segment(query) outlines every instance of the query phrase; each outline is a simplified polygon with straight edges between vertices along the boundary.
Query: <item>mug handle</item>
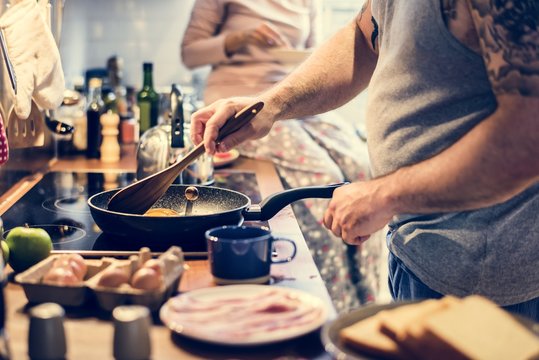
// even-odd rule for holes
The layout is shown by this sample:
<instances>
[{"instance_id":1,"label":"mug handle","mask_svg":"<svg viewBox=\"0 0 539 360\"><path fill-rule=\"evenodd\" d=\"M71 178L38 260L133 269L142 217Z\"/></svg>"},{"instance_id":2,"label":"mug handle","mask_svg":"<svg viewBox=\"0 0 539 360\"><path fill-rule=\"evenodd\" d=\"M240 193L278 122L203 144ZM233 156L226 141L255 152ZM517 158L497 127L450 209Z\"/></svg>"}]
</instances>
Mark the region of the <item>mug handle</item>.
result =
<instances>
[{"instance_id":1,"label":"mug handle","mask_svg":"<svg viewBox=\"0 0 539 360\"><path fill-rule=\"evenodd\" d=\"M295 257L297 250L295 242L289 239L277 237L273 239L272 244L272 253L274 250L274 246L276 242L287 242L291 244L293 249L292 254L288 256L281 260L276 260L271 259L272 264L277 264L289 262Z\"/></svg>"}]
</instances>

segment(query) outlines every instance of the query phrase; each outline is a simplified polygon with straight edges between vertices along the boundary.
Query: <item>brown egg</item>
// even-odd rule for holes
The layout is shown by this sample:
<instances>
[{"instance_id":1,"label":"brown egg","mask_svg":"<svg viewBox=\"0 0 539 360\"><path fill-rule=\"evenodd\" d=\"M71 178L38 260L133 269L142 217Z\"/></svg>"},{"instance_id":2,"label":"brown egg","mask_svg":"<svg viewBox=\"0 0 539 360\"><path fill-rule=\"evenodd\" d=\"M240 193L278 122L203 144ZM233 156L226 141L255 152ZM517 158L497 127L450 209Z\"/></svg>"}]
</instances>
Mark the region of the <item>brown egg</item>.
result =
<instances>
[{"instance_id":1,"label":"brown egg","mask_svg":"<svg viewBox=\"0 0 539 360\"><path fill-rule=\"evenodd\" d=\"M70 254L68 255L63 255L54 261L53 266L54 267L70 268L80 281L83 279L87 271L87 266L84 261L81 255L75 254Z\"/></svg>"},{"instance_id":2,"label":"brown egg","mask_svg":"<svg viewBox=\"0 0 539 360\"><path fill-rule=\"evenodd\" d=\"M151 268L143 267L136 271L132 278L131 283L132 287L139 289L153 291L151 290L156 290L160 288L163 282L163 277L158 272Z\"/></svg>"},{"instance_id":3,"label":"brown egg","mask_svg":"<svg viewBox=\"0 0 539 360\"><path fill-rule=\"evenodd\" d=\"M77 263L71 260L69 260L69 265L72 270L79 280L83 280L86 273L85 269L84 269Z\"/></svg>"},{"instance_id":4,"label":"brown egg","mask_svg":"<svg viewBox=\"0 0 539 360\"><path fill-rule=\"evenodd\" d=\"M180 262L180 258L176 255L172 253L166 253L163 260L164 261L171 263L176 263Z\"/></svg>"},{"instance_id":5,"label":"brown egg","mask_svg":"<svg viewBox=\"0 0 539 360\"><path fill-rule=\"evenodd\" d=\"M109 287L113 287L115 288L121 285L129 282L129 277L126 270L116 266L111 266L104 270L98 282L98 286Z\"/></svg>"},{"instance_id":6,"label":"brown egg","mask_svg":"<svg viewBox=\"0 0 539 360\"><path fill-rule=\"evenodd\" d=\"M81 281L74 273L69 267L63 267L59 266L57 267L53 267L47 272L43 278L43 282L45 283L63 286L68 285L76 285L81 283Z\"/></svg>"},{"instance_id":7,"label":"brown egg","mask_svg":"<svg viewBox=\"0 0 539 360\"><path fill-rule=\"evenodd\" d=\"M164 271L164 264L162 260L156 259L149 259L149 260L145 262L141 267L153 269L154 270L160 275L162 275Z\"/></svg>"},{"instance_id":8,"label":"brown egg","mask_svg":"<svg viewBox=\"0 0 539 360\"><path fill-rule=\"evenodd\" d=\"M174 210L165 208L151 208L143 215L148 216L153 216L157 217L170 216L179 216L180 214Z\"/></svg>"},{"instance_id":9,"label":"brown egg","mask_svg":"<svg viewBox=\"0 0 539 360\"><path fill-rule=\"evenodd\" d=\"M85 261L83 257L79 254L69 254L70 263L72 264L76 263L81 270L82 277L81 275L81 279L82 278L86 275L88 269Z\"/></svg>"},{"instance_id":10,"label":"brown egg","mask_svg":"<svg viewBox=\"0 0 539 360\"><path fill-rule=\"evenodd\" d=\"M68 255L61 255L54 261L52 267L65 267L63 268L69 267L69 260L67 256Z\"/></svg>"}]
</instances>

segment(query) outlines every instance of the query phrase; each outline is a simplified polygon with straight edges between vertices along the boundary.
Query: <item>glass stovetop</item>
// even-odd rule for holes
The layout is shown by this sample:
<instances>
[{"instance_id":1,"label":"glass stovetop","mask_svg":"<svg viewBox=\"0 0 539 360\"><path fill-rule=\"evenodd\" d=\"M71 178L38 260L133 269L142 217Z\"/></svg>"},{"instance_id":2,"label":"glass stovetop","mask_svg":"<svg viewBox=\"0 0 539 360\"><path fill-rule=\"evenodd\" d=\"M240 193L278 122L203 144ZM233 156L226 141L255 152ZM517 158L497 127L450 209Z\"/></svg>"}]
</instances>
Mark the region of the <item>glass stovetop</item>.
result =
<instances>
[{"instance_id":1,"label":"glass stovetop","mask_svg":"<svg viewBox=\"0 0 539 360\"><path fill-rule=\"evenodd\" d=\"M8 190L16 183L26 176L30 175L31 173L30 171L22 170L0 170L0 195L4 194Z\"/></svg>"},{"instance_id":2,"label":"glass stovetop","mask_svg":"<svg viewBox=\"0 0 539 360\"><path fill-rule=\"evenodd\" d=\"M124 186L132 182L135 178L134 173L94 173L72 172L50 172L7 211L2 216L6 232L13 227L25 225L44 228L50 235L53 241L53 252L64 252L75 251L87 256L101 256L105 255L116 256L127 255L143 246L149 246L154 253L164 251L172 244L164 242L148 244L148 239L122 238L102 233L93 220L87 202L88 197L99 192ZM231 189L241 192L250 198L253 204L259 203L261 199L255 174L251 172L242 172L231 170L220 170L215 173L215 186ZM205 244L201 243L183 252L195 254L205 252Z\"/></svg>"}]
</instances>

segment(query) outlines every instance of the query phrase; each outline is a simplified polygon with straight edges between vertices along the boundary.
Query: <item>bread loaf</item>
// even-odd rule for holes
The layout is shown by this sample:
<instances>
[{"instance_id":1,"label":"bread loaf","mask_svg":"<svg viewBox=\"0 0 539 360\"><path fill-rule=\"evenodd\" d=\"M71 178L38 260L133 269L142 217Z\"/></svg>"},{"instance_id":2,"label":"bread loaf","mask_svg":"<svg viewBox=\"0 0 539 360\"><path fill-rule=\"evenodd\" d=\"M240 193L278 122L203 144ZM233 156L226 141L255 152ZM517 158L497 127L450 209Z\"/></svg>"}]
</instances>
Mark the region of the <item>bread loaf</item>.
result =
<instances>
[{"instance_id":1,"label":"bread loaf","mask_svg":"<svg viewBox=\"0 0 539 360\"><path fill-rule=\"evenodd\" d=\"M450 300L442 301L431 299L417 303L411 304L393 309L393 310L380 313L381 327L381 331L396 340L403 340L407 335L408 328L413 324L423 320L427 316L445 307ZM450 297L457 302L459 301L456 298Z\"/></svg>"},{"instance_id":2,"label":"bread loaf","mask_svg":"<svg viewBox=\"0 0 539 360\"><path fill-rule=\"evenodd\" d=\"M460 358L481 360L530 359L539 359L539 338L535 335L508 313L489 300L480 296L469 296L461 301L457 306L450 306L442 311L437 312L425 319L423 324L426 333L425 342L434 342L438 348L445 348L446 357L437 358L442 359L453 359Z\"/></svg>"},{"instance_id":3,"label":"bread loaf","mask_svg":"<svg viewBox=\"0 0 539 360\"><path fill-rule=\"evenodd\" d=\"M381 323L379 314L358 322L353 325L343 329L340 333L340 336L344 343L359 350L360 352L385 359L405 359L407 358L406 354L403 354L397 343L385 334L381 332Z\"/></svg>"},{"instance_id":4,"label":"bread loaf","mask_svg":"<svg viewBox=\"0 0 539 360\"><path fill-rule=\"evenodd\" d=\"M393 310L389 313L381 314L381 331L393 339L400 347L405 348L409 353L416 354L415 359L429 358L422 355L437 353L438 348L437 344L424 341L425 337L425 329L423 325L424 320L436 313L449 307L457 305L461 300L452 296L447 296L440 300L425 300L419 303L397 308ZM434 348L430 349L431 345Z\"/></svg>"},{"instance_id":5,"label":"bread loaf","mask_svg":"<svg viewBox=\"0 0 539 360\"><path fill-rule=\"evenodd\" d=\"M429 300L400 306L390 310L381 311L370 317L341 330L340 337L344 343L366 354L389 359L428 359L447 360L470 359L483 360L510 359L514 360L539 359L539 338L507 312L491 301L480 296L470 296L463 299L447 296L440 300Z\"/></svg>"}]
</instances>

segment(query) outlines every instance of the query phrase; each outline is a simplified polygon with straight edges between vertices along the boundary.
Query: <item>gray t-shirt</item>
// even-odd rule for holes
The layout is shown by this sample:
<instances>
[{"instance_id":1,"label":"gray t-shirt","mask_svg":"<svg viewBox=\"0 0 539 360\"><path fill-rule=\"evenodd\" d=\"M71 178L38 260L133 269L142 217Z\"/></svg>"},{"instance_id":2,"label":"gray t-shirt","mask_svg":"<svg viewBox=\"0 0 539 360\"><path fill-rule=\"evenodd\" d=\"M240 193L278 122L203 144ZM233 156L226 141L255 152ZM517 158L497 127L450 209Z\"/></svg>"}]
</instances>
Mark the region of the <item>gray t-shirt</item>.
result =
<instances>
[{"instance_id":1,"label":"gray t-shirt","mask_svg":"<svg viewBox=\"0 0 539 360\"><path fill-rule=\"evenodd\" d=\"M372 10L379 27L379 60L369 87L367 118L368 143L374 175L379 176L390 173L401 167L419 162L435 155L450 146L496 109L496 100L492 92L482 58L459 42L447 29L443 19L439 0L372 0ZM491 207L468 212L421 215L405 214L395 217L389 226L395 230L389 242L390 250L426 284L438 292L463 296L474 293L486 296L504 306L525 301L539 296L539 185L536 184L507 202Z\"/></svg>"}]
</instances>

